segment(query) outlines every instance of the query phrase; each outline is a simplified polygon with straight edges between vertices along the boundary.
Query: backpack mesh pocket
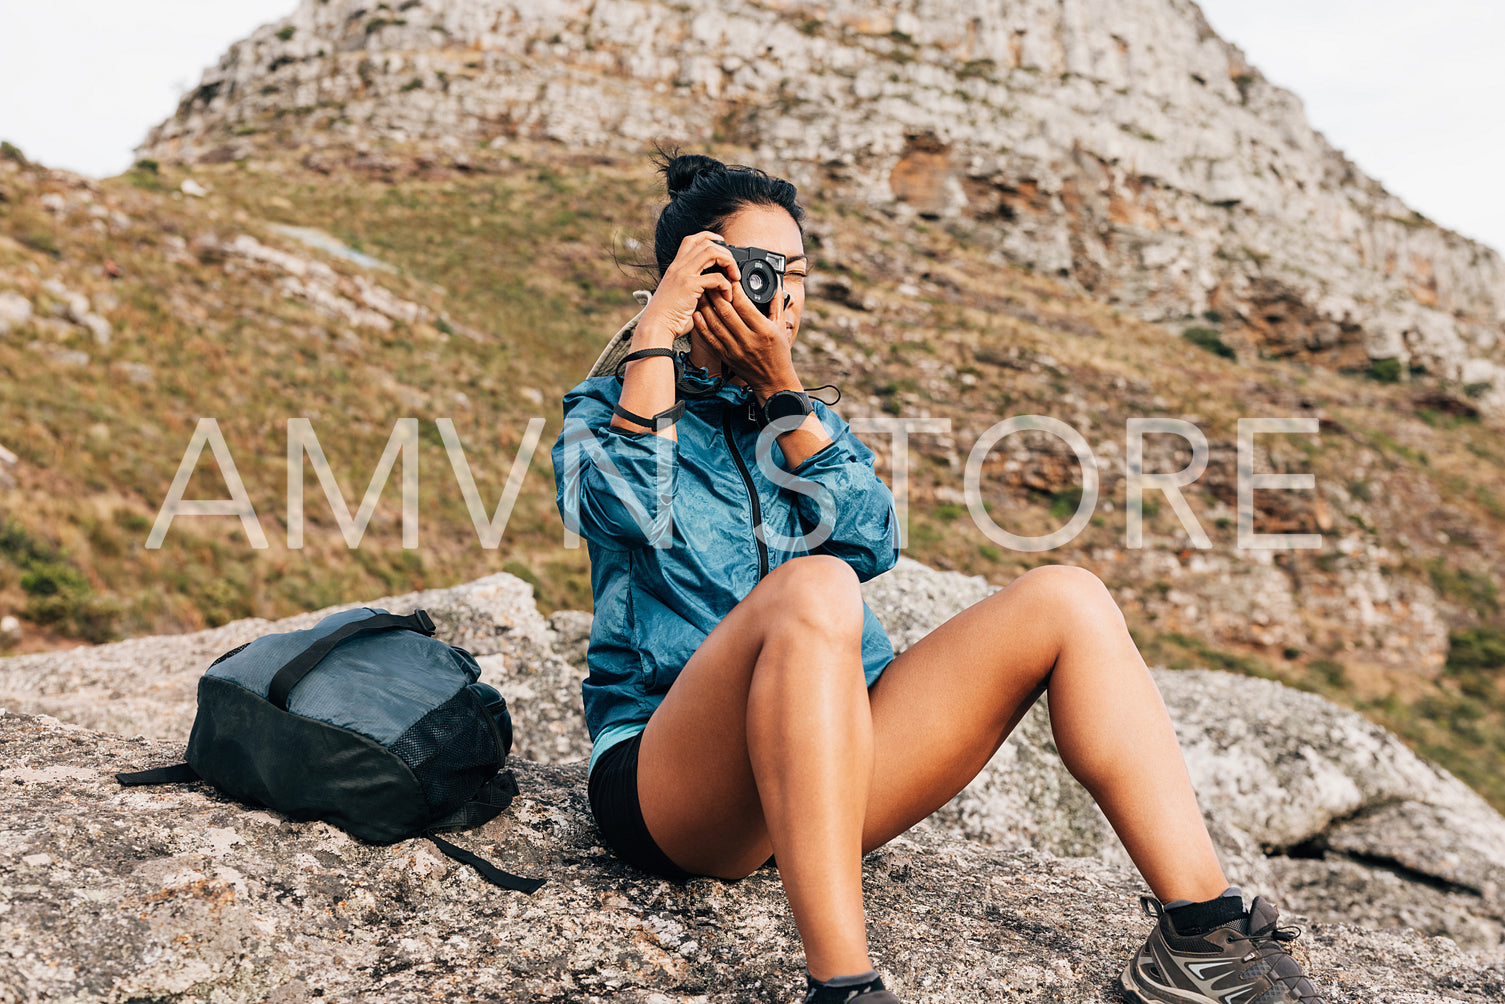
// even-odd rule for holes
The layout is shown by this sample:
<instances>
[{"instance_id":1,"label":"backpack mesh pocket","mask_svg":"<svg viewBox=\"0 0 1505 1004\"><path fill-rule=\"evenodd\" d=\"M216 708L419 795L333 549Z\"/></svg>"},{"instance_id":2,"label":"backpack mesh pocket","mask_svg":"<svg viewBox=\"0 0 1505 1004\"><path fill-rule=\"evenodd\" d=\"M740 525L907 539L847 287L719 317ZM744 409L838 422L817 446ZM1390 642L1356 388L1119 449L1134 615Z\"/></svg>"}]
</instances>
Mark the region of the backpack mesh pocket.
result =
<instances>
[{"instance_id":1,"label":"backpack mesh pocket","mask_svg":"<svg viewBox=\"0 0 1505 1004\"><path fill-rule=\"evenodd\" d=\"M431 813L435 817L445 815L471 798L482 785L497 773L503 761L494 726L476 694L467 689L463 689L416 722L391 745L390 750L407 764L418 780Z\"/></svg>"}]
</instances>

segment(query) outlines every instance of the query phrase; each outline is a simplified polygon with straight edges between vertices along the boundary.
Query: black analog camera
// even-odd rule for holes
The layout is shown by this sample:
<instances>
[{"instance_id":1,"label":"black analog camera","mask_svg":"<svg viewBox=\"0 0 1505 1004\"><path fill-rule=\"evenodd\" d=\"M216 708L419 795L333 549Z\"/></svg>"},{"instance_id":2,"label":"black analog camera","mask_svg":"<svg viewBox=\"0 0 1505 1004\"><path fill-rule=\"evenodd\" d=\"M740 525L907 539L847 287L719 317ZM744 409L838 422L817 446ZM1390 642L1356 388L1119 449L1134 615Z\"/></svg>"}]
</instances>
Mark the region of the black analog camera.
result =
<instances>
[{"instance_id":1,"label":"black analog camera","mask_svg":"<svg viewBox=\"0 0 1505 1004\"><path fill-rule=\"evenodd\" d=\"M782 287L782 280L786 267L786 260L784 255L757 247L739 247L716 241L731 252L738 265L741 275L740 284L747 296L765 316L771 316L771 304ZM716 270L720 270L719 266L712 266Z\"/></svg>"}]
</instances>

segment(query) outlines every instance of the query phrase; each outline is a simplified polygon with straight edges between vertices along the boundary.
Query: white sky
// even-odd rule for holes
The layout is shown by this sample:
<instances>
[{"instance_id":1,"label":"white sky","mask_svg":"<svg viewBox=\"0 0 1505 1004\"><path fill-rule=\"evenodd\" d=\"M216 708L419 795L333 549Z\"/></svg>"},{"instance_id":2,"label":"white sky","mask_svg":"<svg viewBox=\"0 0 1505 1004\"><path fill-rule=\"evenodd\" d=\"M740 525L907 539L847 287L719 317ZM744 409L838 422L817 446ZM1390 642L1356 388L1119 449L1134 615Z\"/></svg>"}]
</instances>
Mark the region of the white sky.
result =
<instances>
[{"instance_id":1,"label":"white sky","mask_svg":"<svg viewBox=\"0 0 1505 1004\"><path fill-rule=\"evenodd\" d=\"M1505 193L1499 181L1505 148L1505 4L1497 0L1198 0L1217 33L1239 46L1268 79L1303 98L1309 121L1364 171L1432 220L1505 251Z\"/></svg>"},{"instance_id":2,"label":"white sky","mask_svg":"<svg viewBox=\"0 0 1505 1004\"><path fill-rule=\"evenodd\" d=\"M1202 0L1202 7L1219 33L1239 45L1270 79L1302 97L1311 122L1363 169L1431 219L1505 250L1505 195L1498 177L1505 160L1505 120L1505 1L1482 0ZM234 40L296 8L293 0L0 0L0 134L38 161L99 177L122 172L149 127L173 113L178 99Z\"/></svg>"}]
</instances>

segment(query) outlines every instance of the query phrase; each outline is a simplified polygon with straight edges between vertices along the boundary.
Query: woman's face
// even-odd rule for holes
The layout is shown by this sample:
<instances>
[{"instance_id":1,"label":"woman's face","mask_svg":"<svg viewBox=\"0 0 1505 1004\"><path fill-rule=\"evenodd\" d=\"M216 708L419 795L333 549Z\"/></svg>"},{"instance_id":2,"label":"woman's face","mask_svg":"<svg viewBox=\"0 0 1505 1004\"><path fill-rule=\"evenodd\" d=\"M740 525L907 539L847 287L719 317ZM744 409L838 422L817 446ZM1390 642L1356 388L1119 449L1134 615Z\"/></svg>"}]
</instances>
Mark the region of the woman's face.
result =
<instances>
[{"instance_id":1,"label":"woman's face","mask_svg":"<svg viewBox=\"0 0 1505 1004\"><path fill-rule=\"evenodd\" d=\"M799 228L787 211L779 207L753 204L740 210L725 223L720 232L727 244L740 247L757 247L783 254L786 259L784 290L790 299L781 316L783 331L790 345L797 335L805 299L805 280L809 266Z\"/></svg>"}]
</instances>

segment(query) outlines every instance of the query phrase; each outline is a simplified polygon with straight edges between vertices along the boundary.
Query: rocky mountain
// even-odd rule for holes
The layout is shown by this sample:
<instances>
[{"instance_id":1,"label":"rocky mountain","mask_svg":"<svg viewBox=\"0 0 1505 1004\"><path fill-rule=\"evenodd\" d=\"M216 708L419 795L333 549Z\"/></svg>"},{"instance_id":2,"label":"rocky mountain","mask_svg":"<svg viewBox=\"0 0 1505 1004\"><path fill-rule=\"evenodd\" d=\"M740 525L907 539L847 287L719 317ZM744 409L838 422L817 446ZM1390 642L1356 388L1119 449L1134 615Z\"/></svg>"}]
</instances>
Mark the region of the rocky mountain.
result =
<instances>
[{"instance_id":1,"label":"rocky mountain","mask_svg":"<svg viewBox=\"0 0 1505 1004\"><path fill-rule=\"evenodd\" d=\"M1469 392L1489 414L1505 416L1505 266L1497 252L1434 225L1388 193L1311 128L1295 95L1270 84L1238 49L1216 36L1192 0L905 0L828 0L814 5L755 0L705 5L644 0L305 0L293 14L234 45L139 150L143 156L192 162L237 160L284 148L307 149L310 164L331 159L319 150L408 140L460 159L479 146L529 139L612 154L664 138L694 147L726 142L754 150L759 165L785 173L821 195L885 208L899 220L966 221L969 236L1004 258L1073 280L1092 295L1164 322L1211 314L1229 319L1238 352L1307 359L1336 367L1428 376Z\"/></svg>"},{"instance_id":2,"label":"rocky mountain","mask_svg":"<svg viewBox=\"0 0 1505 1004\"><path fill-rule=\"evenodd\" d=\"M518 730L520 801L490 825L454 838L547 883L534 898L496 891L419 840L382 848L361 843L322 823L300 823L229 801L203 785L122 790L112 772L168 762L182 754L197 676L218 652L269 631L304 628L328 610L279 621L238 621L210 631L0 660L0 741L7 753L0 774L0 882L6 891L0 981L15 1000L256 999L404 1000L427 993L547 1001L782 1001L799 973L799 945L772 870L734 884L699 879L681 887L625 869L602 847L585 803L579 689L590 616L572 611L541 618L523 582L504 573L458 587L372 601L394 611L429 609L443 637L477 652L485 679L507 694ZM1505 821L1465 787L1353 713L1277 684L1219 673L1156 671L1227 870L1252 894L1268 895L1309 928L1298 948L1331 1004L1496 1000L1505 990ZM1060 766L1038 707L971 786L927 822L866 858L866 883L875 958L909 1001L1115 1001L1114 976L1146 926L1133 908L1140 881L1088 796ZM864 588L900 648L989 590L978 580L905 561Z\"/></svg>"}]
</instances>

